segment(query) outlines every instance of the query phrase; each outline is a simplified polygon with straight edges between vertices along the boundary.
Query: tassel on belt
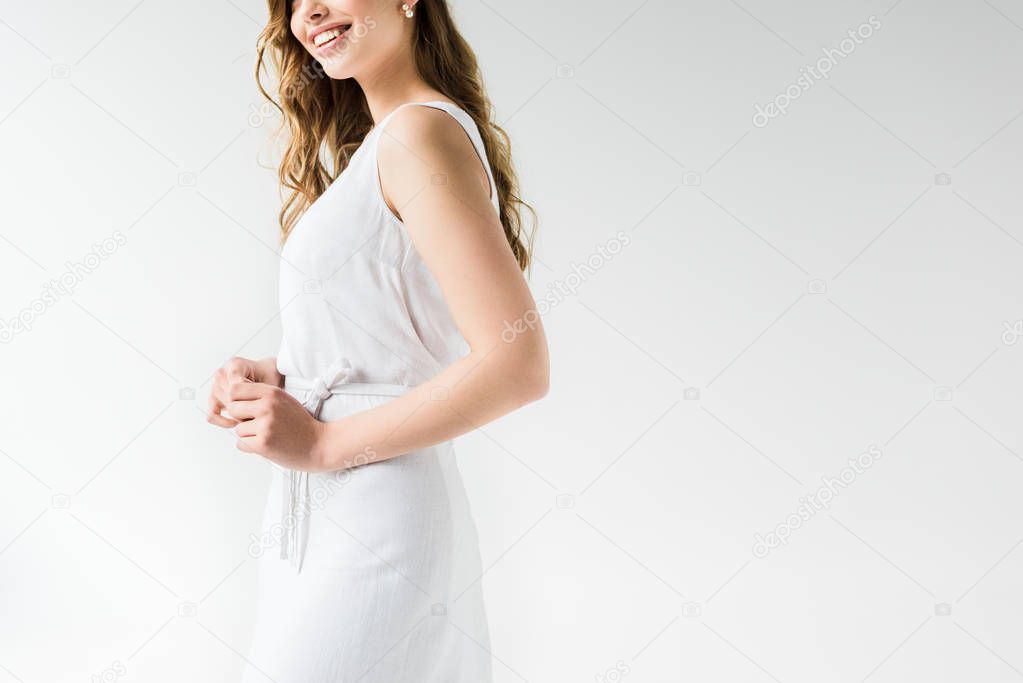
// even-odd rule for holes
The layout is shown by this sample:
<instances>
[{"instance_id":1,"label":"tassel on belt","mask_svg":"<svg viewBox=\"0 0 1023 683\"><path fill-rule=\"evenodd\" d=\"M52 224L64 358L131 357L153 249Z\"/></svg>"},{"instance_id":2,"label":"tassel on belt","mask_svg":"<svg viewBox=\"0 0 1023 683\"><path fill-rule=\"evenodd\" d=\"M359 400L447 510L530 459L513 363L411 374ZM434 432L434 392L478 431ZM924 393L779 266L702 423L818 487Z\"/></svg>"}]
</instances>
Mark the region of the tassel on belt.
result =
<instances>
[{"instance_id":1,"label":"tassel on belt","mask_svg":"<svg viewBox=\"0 0 1023 683\"><path fill-rule=\"evenodd\" d=\"M322 376L310 379L286 375L284 388L290 392L304 393L303 405L315 419L319 419L324 402L334 395L345 394L398 397L409 391L413 387L396 384L366 383L354 383L349 381L353 374L351 364L347 358L341 358ZM283 474L282 535L280 559L288 559L297 572L301 570L309 533L309 517L311 513L311 502L308 472L280 468Z\"/></svg>"}]
</instances>

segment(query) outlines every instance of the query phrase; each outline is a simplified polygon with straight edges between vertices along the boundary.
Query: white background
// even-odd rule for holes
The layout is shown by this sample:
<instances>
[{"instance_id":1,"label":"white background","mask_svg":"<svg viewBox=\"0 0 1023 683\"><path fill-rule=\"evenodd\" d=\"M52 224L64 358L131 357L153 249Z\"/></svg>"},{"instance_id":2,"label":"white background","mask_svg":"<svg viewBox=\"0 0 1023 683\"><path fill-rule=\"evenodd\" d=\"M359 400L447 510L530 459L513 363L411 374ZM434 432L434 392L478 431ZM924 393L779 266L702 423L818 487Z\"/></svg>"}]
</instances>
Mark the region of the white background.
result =
<instances>
[{"instance_id":1,"label":"white background","mask_svg":"<svg viewBox=\"0 0 1023 683\"><path fill-rule=\"evenodd\" d=\"M544 316L552 348L552 388L547 398L458 441L459 458L480 530L497 681L1017 681L1023 679L1023 438L1020 433L1023 321L1023 6L1013 0L496 2L457 0L455 17L478 54L500 123L509 131L524 195L540 212L539 248L531 282L539 299L556 283L568 291ZM270 469L203 420L210 375L229 355L272 356L278 344L276 186L267 139L277 119L263 117L252 76L255 37L266 15L259 0L135 0L27 2L0 0L0 274L0 320L29 316L33 326L0 344L0 681L234 681L245 666L256 566L248 557L249 534L258 532ZM753 546L872 444L882 455L765 557L754 557ZM874 14L882 26L763 127L752 115ZM26 315L47 285L118 230L127 240L57 301ZM580 278L572 273L622 230L630 245Z\"/></svg>"}]
</instances>

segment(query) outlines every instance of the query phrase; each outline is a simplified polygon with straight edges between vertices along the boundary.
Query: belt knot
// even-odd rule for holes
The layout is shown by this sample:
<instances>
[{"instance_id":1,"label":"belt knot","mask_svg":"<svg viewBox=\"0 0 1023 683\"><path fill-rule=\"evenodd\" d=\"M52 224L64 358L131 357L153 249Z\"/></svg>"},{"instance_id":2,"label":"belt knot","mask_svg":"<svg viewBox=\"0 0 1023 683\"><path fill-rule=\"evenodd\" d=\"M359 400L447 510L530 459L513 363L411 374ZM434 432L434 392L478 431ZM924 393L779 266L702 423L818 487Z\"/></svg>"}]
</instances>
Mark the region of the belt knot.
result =
<instances>
[{"instance_id":1,"label":"belt knot","mask_svg":"<svg viewBox=\"0 0 1023 683\"><path fill-rule=\"evenodd\" d=\"M325 374L313 379L304 404L307 409L314 417L318 418L324 402L328 399L339 385L350 382L352 375L352 365L347 358L342 357L331 366Z\"/></svg>"}]
</instances>

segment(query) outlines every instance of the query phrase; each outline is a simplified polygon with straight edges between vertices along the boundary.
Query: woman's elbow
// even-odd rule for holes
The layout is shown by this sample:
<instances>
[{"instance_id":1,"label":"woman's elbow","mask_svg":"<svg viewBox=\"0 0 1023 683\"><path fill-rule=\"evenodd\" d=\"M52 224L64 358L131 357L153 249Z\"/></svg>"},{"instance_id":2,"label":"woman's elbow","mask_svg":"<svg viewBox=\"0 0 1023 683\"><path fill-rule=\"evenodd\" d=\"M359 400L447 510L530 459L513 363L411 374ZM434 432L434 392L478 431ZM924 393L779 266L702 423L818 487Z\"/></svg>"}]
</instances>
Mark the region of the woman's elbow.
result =
<instances>
[{"instance_id":1,"label":"woman's elbow","mask_svg":"<svg viewBox=\"0 0 1023 683\"><path fill-rule=\"evenodd\" d=\"M550 381L549 357L546 342L541 339L527 356L520 362L524 402L529 403L540 400L548 394Z\"/></svg>"},{"instance_id":2,"label":"woman's elbow","mask_svg":"<svg viewBox=\"0 0 1023 683\"><path fill-rule=\"evenodd\" d=\"M500 368L498 376L504 393L519 406L545 398L549 391L549 352L545 336L540 328L535 328L523 334L518 334L511 338L503 338L483 356L489 358Z\"/></svg>"},{"instance_id":3,"label":"woman's elbow","mask_svg":"<svg viewBox=\"0 0 1023 683\"><path fill-rule=\"evenodd\" d=\"M546 370L542 373L536 373L527 383L524 395L525 403L530 403L544 398L549 393L549 374Z\"/></svg>"}]
</instances>

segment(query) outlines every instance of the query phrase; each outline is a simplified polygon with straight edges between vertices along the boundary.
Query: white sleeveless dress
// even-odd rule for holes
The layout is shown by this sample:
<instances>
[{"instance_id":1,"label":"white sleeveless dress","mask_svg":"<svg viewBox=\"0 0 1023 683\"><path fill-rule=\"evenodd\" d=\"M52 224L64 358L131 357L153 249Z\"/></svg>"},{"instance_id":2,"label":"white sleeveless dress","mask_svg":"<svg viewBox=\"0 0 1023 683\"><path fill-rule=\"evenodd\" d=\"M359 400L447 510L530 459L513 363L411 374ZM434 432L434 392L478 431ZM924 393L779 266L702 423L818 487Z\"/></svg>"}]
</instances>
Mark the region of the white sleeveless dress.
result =
<instances>
[{"instance_id":1,"label":"white sleeveless dress","mask_svg":"<svg viewBox=\"0 0 1023 683\"><path fill-rule=\"evenodd\" d=\"M260 559L256 625L244 682L317 683L490 682L489 632L480 585L481 570L477 535L450 442L376 463L368 452L359 466L339 473L311 474L275 468L261 535L253 535L249 554ZM283 339L276 365L285 378L285 388L321 420L330 421L378 406L424 382L468 351L435 282L400 222L385 204L377 175L377 142L389 119L405 105L430 106L447 112L464 128L487 170L495 212L500 210L492 173L475 121L461 107L442 101L405 103L383 118L368 134L346 168L295 226L281 254L280 299Z\"/></svg>"}]
</instances>

